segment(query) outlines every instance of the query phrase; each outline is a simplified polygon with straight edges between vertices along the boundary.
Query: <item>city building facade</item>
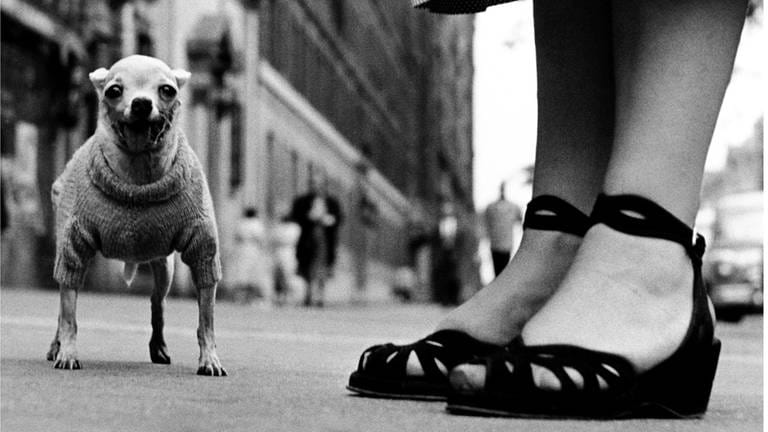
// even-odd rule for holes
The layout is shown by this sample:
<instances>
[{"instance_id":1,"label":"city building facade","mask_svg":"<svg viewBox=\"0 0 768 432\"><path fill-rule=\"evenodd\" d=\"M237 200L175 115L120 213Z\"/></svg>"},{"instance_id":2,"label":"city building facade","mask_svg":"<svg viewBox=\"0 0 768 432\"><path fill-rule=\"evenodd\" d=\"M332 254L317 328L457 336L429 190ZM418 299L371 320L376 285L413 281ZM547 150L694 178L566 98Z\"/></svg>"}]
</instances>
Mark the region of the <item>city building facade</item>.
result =
<instances>
[{"instance_id":1,"label":"city building facade","mask_svg":"<svg viewBox=\"0 0 768 432\"><path fill-rule=\"evenodd\" d=\"M19 167L33 160L34 176L40 220L36 227L20 229L11 217L9 233L21 239L3 244L3 284L46 284L47 266L52 267L52 220L48 197L50 185L69 157L95 127L95 99L86 73L132 53L152 55L192 72L192 80L182 91L183 109L182 126L207 173L219 223L225 292L228 284L227 275L238 265L236 228L246 208L256 208L268 232L288 214L293 199L307 191L313 177L341 202L343 216L337 265L327 291L328 301L378 300L388 298L397 269L409 268L416 274L415 296L425 301L435 298L434 267L442 244L439 226L447 219L458 221L455 236L462 252L473 256L472 157L472 41L474 26L472 17L442 17L412 10L407 1L383 5L377 1L241 0L29 1L3 0L3 158L6 165ZM29 280L28 270L6 275L6 264L15 265L27 238L37 239L28 260L39 280ZM91 283L120 283L110 277L116 264L102 262ZM178 266L174 290L191 290L183 266ZM459 269L461 285L474 285L470 269Z\"/></svg>"}]
</instances>

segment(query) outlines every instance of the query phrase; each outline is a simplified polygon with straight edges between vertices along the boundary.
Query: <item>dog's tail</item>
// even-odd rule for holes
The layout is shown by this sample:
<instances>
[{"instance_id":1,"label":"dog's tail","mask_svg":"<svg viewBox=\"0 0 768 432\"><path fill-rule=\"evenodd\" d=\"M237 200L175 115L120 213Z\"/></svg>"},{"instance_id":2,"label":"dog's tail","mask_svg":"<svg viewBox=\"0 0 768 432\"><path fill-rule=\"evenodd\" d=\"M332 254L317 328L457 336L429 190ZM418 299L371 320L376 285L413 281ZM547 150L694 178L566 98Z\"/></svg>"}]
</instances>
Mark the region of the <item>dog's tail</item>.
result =
<instances>
[{"instance_id":1,"label":"dog's tail","mask_svg":"<svg viewBox=\"0 0 768 432\"><path fill-rule=\"evenodd\" d=\"M137 263L125 262L123 270L123 277L127 285L130 286L135 277L137 271L138 265Z\"/></svg>"}]
</instances>

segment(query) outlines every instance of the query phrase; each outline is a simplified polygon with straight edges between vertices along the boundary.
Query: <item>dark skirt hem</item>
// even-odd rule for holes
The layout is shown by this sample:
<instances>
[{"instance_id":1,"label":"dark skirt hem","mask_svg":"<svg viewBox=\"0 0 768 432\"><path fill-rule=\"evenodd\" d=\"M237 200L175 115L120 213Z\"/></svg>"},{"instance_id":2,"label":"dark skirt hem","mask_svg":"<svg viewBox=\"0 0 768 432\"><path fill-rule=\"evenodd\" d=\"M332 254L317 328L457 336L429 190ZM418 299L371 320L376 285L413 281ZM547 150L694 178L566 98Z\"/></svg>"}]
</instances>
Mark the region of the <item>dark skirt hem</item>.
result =
<instances>
[{"instance_id":1,"label":"dark skirt hem","mask_svg":"<svg viewBox=\"0 0 768 432\"><path fill-rule=\"evenodd\" d=\"M488 7L510 2L515 0L425 0L413 0L413 5L415 8L424 9L434 13L445 14L468 14L481 12L485 11Z\"/></svg>"}]
</instances>

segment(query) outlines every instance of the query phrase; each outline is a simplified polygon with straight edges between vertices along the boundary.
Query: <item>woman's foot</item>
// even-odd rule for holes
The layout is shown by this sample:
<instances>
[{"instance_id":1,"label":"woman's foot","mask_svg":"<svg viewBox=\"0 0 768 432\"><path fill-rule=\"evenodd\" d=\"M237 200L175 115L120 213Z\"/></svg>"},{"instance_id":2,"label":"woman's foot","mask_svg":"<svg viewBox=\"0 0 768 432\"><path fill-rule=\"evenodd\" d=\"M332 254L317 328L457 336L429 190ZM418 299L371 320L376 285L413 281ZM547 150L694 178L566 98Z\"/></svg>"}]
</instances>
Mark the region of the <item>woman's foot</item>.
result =
<instances>
[{"instance_id":1,"label":"woman's foot","mask_svg":"<svg viewBox=\"0 0 768 432\"><path fill-rule=\"evenodd\" d=\"M530 229L525 229L519 249L500 275L466 302L449 313L437 326L438 330L447 329L460 330L479 340L501 346L506 344L519 334L524 325L547 301L560 283L571 264L582 241L580 236L561 232Z\"/></svg>"},{"instance_id":2,"label":"woman's foot","mask_svg":"<svg viewBox=\"0 0 768 432\"><path fill-rule=\"evenodd\" d=\"M670 356L678 348L686 333L691 317L693 275L691 261L683 247L671 241L627 235L600 223L589 230L570 269L556 292L541 310L529 320L522 331L522 336L527 346L554 344L566 344L621 355L631 362L637 372L644 372ZM457 367L451 375L451 380L455 387L467 390L484 388L485 380L485 365L465 364ZM534 380L539 387L556 390L562 385L552 372L542 367L535 367L533 371Z\"/></svg>"},{"instance_id":3,"label":"woman's foot","mask_svg":"<svg viewBox=\"0 0 768 432\"><path fill-rule=\"evenodd\" d=\"M445 398L449 391L448 374L455 366L496 351L516 337L525 323L546 301L560 282L575 256L582 238L591 224L590 219L575 207L554 196L539 195L529 203L525 219L523 238L518 252L499 277L463 305L451 312L438 326L437 331L411 344L405 345L384 344L372 346L364 351L359 360L357 370L352 373L347 387L352 391L369 396L435 400Z\"/></svg>"},{"instance_id":4,"label":"woman's foot","mask_svg":"<svg viewBox=\"0 0 768 432\"><path fill-rule=\"evenodd\" d=\"M500 349L518 335L524 324L550 297L570 265L581 242L581 237L560 232L526 229L520 247L513 259L496 279L465 303L448 314L437 327L436 332L412 344L400 346L389 344L371 347L362 354L357 371L352 374L347 388L357 393L377 397L390 397L432 400L444 398L449 389L448 373L457 365Z\"/></svg>"}]
</instances>

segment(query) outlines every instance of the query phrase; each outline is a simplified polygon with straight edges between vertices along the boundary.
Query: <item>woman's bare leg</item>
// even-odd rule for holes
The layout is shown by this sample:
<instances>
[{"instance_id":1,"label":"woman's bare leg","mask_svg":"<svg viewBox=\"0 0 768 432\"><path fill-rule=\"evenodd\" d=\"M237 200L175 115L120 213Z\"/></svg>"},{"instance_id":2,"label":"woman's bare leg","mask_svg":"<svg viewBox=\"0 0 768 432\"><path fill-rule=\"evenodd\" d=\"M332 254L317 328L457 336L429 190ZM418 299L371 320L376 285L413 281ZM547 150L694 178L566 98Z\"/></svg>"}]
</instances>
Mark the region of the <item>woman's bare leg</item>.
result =
<instances>
[{"instance_id":1,"label":"woman's bare leg","mask_svg":"<svg viewBox=\"0 0 768 432\"><path fill-rule=\"evenodd\" d=\"M604 187L607 194L636 194L651 199L691 226L699 206L699 194L706 156L724 93L729 80L744 18L745 0L649 0L630 2L614 0L613 8L616 84L616 135ZM664 240L630 236L598 224L588 232L573 264L558 291L522 331L528 345L563 343L619 354L629 359L641 373L669 357L682 341L691 317L693 277L690 260L680 245ZM537 377L544 386L559 387L558 379L542 368Z\"/></svg>"},{"instance_id":2,"label":"woman's bare leg","mask_svg":"<svg viewBox=\"0 0 768 432\"><path fill-rule=\"evenodd\" d=\"M588 214L602 186L613 136L613 111L614 89L609 0L569 0L565 1L534 3L534 16L538 89L538 127L536 160L532 195L556 195ZM582 238L561 232L526 229L517 253L499 276L464 304L449 313L437 329L459 329L485 342L505 344L518 334L527 320L547 301L561 281L572 262Z\"/></svg>"}]
</instances>

